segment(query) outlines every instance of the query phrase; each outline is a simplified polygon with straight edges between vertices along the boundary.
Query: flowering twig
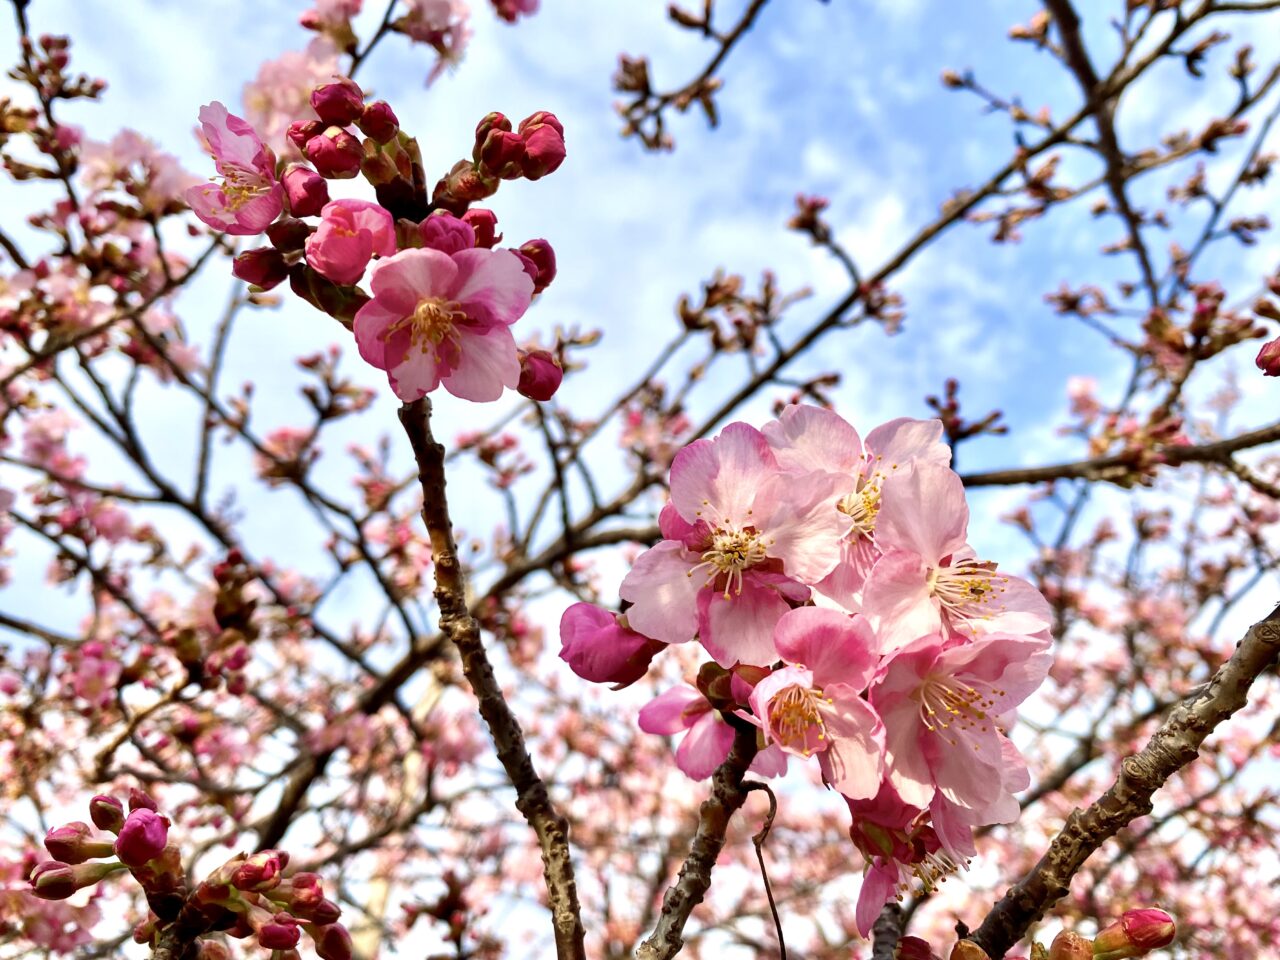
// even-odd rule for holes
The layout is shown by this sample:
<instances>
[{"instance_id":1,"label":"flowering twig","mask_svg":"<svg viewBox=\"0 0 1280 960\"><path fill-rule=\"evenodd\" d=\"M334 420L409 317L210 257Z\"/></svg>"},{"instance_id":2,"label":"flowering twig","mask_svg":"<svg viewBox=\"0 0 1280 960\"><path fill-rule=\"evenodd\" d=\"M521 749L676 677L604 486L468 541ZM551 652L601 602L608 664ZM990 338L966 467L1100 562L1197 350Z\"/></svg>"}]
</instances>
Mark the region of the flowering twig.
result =
<instances>
[{"instance_id":1,"label":"flowering twig","mask_svg":"<svg viewBox=\"0 0 1280 960\"><path fill-rule=\"evenodd\" d=\"M742 806L750 790L742 781L757 752L756 728L744 722L736 724L735 738L729 755L713 774L711 795L700 807L698 829L676 882L666 892L655 931L641 944L636 953L637 960L670 960L685 946L682 931L694 907L703 900L711 881L711 872L725 843L727 828L732 815Z\"/></svg>"},{"instance_id":2,"label":"flowering twig","mask_svg":"<svg viewBox=\"0 0 1280 960\"><path fill-rule=\"evenodd\" d=\"M1218 725L1245 705L1249 688L1257 677L1280 658L1280 606L1246 633L1232 657L1215 674L1206 689L1175 708L1141 751L1122 760L1119 776L1107 792L1084 811L1075 810L1035 867L1007 892L968 939L978 944L989 956L1002 957L1053 904L1068 892L1071 879L1092 853L1132 821L1151 812L1153 794L1177 771L1196 759L1201 744Z\"/></svg>"},{"instance_id":3,"label":"flowering twig","mask_svg":"<svg viewBox=\"0 0 1280 960\"><path fill-rule=\"evenodd\" d=\"M516 806L536 833L542 850L545 878L554 927L557 958L585 958L584 935L568 841L568 822L554 807L528 753L519 723L505 700L482 643L479 623L467 607L466 577L460 563L446 496L443 445L434 440L430 426L430 401L426 398L402 406L398 414L414 451L423 493L422 516L430 537L436 582L435 598L440 609L440 631L458 647L463 670L479 702L479 709L493 739L498 757L517 792Z\"/></svg>"}]
</instances>

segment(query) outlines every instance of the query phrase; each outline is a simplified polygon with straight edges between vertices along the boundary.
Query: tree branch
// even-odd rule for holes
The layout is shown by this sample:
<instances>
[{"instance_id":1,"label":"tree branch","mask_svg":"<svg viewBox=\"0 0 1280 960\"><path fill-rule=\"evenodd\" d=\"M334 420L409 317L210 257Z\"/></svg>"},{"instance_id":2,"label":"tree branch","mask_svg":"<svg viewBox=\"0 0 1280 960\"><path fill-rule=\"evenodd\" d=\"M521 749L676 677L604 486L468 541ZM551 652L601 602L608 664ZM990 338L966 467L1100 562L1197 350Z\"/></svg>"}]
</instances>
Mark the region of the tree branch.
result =
<instances>
[{"instance_id":1,"label":"tree branch","mask_svg":"<svg viewBox=\"0 0 1280 960\"><path fill-rule=\"evenodd\" d=\"M1085 811L1074 810L1039 862L1019 883L1015 884L969 937L991 957L1002 957L1057 900L1068 893L1071 879L1093 852L1135 819L1153 811L1152 795L1178 770L1195 760L1202 742L1221 723L1246 704L1249 687L1261 673L1280 659L1280 605L1264 619L1250 628L1227 663L1220 667L1204 690L1178 705L1139 753L1123 759L1114 785Z\"/></svg>"},{"instance_id":2,"label":"tree branch","mask_svg":"<svg viewBox=\"0 0 1280 960\"><path fill-rule=\"evenodd\" d=\"M398 414L414 451L424 498L422 516L431 540L441 632L455 644L461 657L463 671L479 702L479 710L491 734L500 761L517 792L516 806L536 833L542 852L545 878L553 922L557 957L561 960L585 960L584 935L568 838L568 821L556 811L528 753L519 723L505 700L482 643L479 624L467 607L467 582L459 559L447 502L444 447L434 439L430 426L430 401L426 398L402 406Z\"/></svg>"}]
</instances>

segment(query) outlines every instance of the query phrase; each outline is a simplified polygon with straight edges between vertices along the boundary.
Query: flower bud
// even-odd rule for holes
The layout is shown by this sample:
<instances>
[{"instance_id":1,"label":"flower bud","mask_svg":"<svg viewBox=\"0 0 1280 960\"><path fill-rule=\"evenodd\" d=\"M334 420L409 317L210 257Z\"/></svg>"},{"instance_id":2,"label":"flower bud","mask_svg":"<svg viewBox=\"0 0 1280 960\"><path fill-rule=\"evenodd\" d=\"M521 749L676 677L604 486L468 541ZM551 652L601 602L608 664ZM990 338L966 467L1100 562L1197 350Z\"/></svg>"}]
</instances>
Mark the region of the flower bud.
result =
<instances>
[{"instance_id":1,"label":"flower bud","mask_svg":"<svg viewBox=\"0 0 1280 960\"><path fill-rule=\"evenodd\" d=\"M73 822L47 831L44 843L49 853L55 860L70 864L78 864L92 858L109 857L113 855L113 845L110 841L96 840L92 839L92 828L82 822Z\"/></svg>"},{"instance_id":2,"label":"flower bud","mask_svg":"<svg viewBox=\"0 0 1280 960\"><path fill-rule=\"evenodd\" d=\"M304 249L305 243L312 232L312 228L302 220L290 217L284 217L271 225L266 231L266 236L273 246L282 253L300 252Z\"/></svg>"},{"instance_id":3,"label":"flower bud","mask_svg":"<svg viewBox=\"0 0 1280 960\"><path fill-rule=\"evenodd\" d=\"M270 290L288 277L288 268L283 256L277 249L265 247L246 251L233 258L232 271L233 275L264 290Z\"/></svg>"},{"instance_id":4,"label":"flower bud","mask_svg":"<svg viewBox=\"0 0 1280 960\"><path fill-rule=\"evenodd\" d=\"M311 139L324 131L326 124L318 120L299 120L291 123L287 129L286 136L300 152L304 152L306 145Z\"/></svg>"},{"instance_id":5,"label":"flower bud","mask_svg":"<svg viewBox=\"0 0 1280 960\"><path fill-rule=\"evenodd\" d=\"M329 194L326 181L316 172L299 164L293 164L288 167L281 179L288 201L290 213L295 217L317 216L325 204L329 202Z\"/></svg>"},{"instance_id":6,"label":"flower bud","mask_svg":"<svg viewBox=\"0 0 1280 960\"><path fill-rule=\"evenodd\" d=\"M1048 953L1047 960L1090 960L1093 956L1093 945L1090 940L1077 933L1063 930L1054 939Z\"/></svg>"},{"instance_id":7,"label":"flower bud","mask_svg":"<svg viewBox=\"0 0 1280 960\"><path fill-rule=\"evenodd\" d=\"M131 811L142 809L148 809L154 811L158 811L158 806L154 799L144 792L136 788L130 788L128 796L129 810Z\"/></svg>"},{"instance_id":8,"label":"flower bud","mask_svg":"<svg viewBox=\"0 0 1280 960\"><path fill-rule=\"evenodd\" d=\"M1269 342L1262 347L1256 358L1256 365L1263 371L1265 376L1280 376L1280 337Z\"/></svg>"},{"instance_id":9,"label":"flower bud","mask_svg":"<svg viewBox=\"0 0 1280 960\"><path fill-rule=\"evenodd\" d=\"M485 248L492 248L502 239L502 235L497 233L497 219L493 211L482 208L471 208L462 214L461 219L472 227L475 235L475 246Z\"/></svg>"},{"instance_id":10,"label":"flower bud","mask_svg":"<svg viewBox=\"0 0 1280 960\"><path fill-rule=\"evenodd\" d=\"M490 130L485 140L478 148L477 164L482 174L488 177L510 180L517 179L522 176L526 150L526 141L516 133L495 129Z\"/></svg>"},{"instance_id":11,"label":"flower bud","mask_svg":"<svg viewBox=\"0 0 1280 960\"><path fill-rule=\"evenodd\" d=\"M525 268L534 282L534 294L540 293L549 286L556 276L556 262L554 250L546 239L533 239L522 245L517 251L524 259Z\"/></svg>"},{"instance_id":12,"label":"flower bud","mask_svg":"<svg viewBox=\"0 0 1280 960\"><path fill-rule=\"evenodd\" d=\"M533 350L521 353L520 362L521 370L517 389L520 394L532 400L543 402L549 401L561 385L563 374L562 369L551 354L544 350Z\"/></svg>"},{"instance_id":13,"label":"flower bud","mask_svg":"<svg viewBox=\"0 0 1280 960\"><path fill-rule=\"evenodd\" d=\"M565 159L566 153L562 126L554 114L544 111L539 111L522 121L518 130L524 142L524 155L521 161L522 171L527 180L536 180L555 171Z\"/></svg>"},{"instance_id":14,"label":"flower bud","mask_svg":"<svg viewBox=\"0 0 1280 960\"><path fill-rule=\"evenodd\" d=\"M169 823L168 819L147 808L134 808L128 816L115 842L115 852L121 861L131 867L140 867L163 852L166 843Z\"/></svg>"},{"instance_id":15,"label":"flower bud","mask_svg":"<svg viewBox=\"0 0 1280 960\"><path fill-rule=\"evenodd\" d=\"M333 82L318 86L311 92L310 103L322 122L328 125L343 127L349 126L362 116L364 109L364 94L360 87L351 79L343 77Z\"/></svg>"},{"instance_id":16,"label":"flower bud","mask_svg":"<svg viewBox=\"0 0 1280 960\"><path fill-rule=\"evenodd\" d=\"M343 925L334 923L320 926L314 926L309 930L314 940L317 955L323 960L351 960L353 953L353 944L350 934Z\"/></svg>"},{"instance_id":17,"label":"flower bud","mask_svg":"<svg viewBox=\"0 0 1280 960\"><path fill-rule=\"evenodd\" d=\"M399 131L398 119L387 101L376 101L365 106L360 118L356 121L359 128L366 136L379 144L384 144L393 140Z\"/></svg>"},{"instance_id":18,"label":"flower bud","mask_svg":"<svg viewBox=\"0 0 1280 960\"><path fill-rule=\"evenodd\" d=\"M296 919L287 912L282 911L277 913L257 930L257 939L262 947L274 950L290 950L298 944L301 932Z\"/></svg>"},{"instance_id":19,"label":"flower bud","mask_svg":"<svg viewBox=\"0 0 1280 960\"><path fill-rule=\"evenodd\" d=\"M481 163L481 154L483 146L487 141L491 132L512 132L511 122L500 112L491 112L481 119L477 125L475 133L475 145L473 149L473 161L477 164Z\"/></svg>"},{"instance_id":20,"label":"flower bud","mask_svg":"<svg viewBox=\"0 0 1280 960\"><path fill-rule=\"evenodd\" d=\"M63 900L73 895L77 889L73 865L58 861L44 861L35 866L28 877L34 895L44 900Z\"/></svg>"},{"instance_id":21,"label":"flower bud","mask_svg":"<svg viewBox=\"0 0 1280 960\"><path fill-rule=\"evenodd\" d=\"M1124 960L1145 955L1151 951L1169 945L1175 937L1176 925L1171 915L1155 907L1128 911L1098 934L1093 943L1093 960Z\"/></svg>"},{"instance_id":22,"label":"flower bud","mask_svg":"<svg viewBox=\"0 0 1280 960\"><path fill-rule=\"evenodd\" d=\"M231 882L238 890L254 892L265 892L278 886L282 878L281 874L288 861L288 854L278 850L265 850L251 856L235 870Z\"/></svg>"},{"instance_id":23,"label":"flower bud","mask_svg":"<svg viewBox=\"0 0 1280 960\"><path fill-rule=\"evenodd\" d=\"M423 246L441 251L449 255L475 246L476 233L469 224L447 212L438 211L422 221L419 228Z\"/></svg>"},{"instance_id":24,"label":"flower bud","mask_svg":"<svg viewBox=\"0 0 1280 960\"><path fill-rule=\"evenodd\" d=\"M322 176L335 179L346 179L355 177L359 172L364 156L363 150L358 140L348 132L336 126L329 126L321 134L311 137L306 143L304 153Z\"/></svg>"},{"instance_id":25,"label":"flower bud","mask_svg":"<svg viewBox=\"0 0 1280 960\"><path fill-rule=\"evenodd\" d=\"M646 637L622 625L614 614L588 603L575 603L565 610L560 625L562 648L559 655L577 675L592 682L615 684L615 689L625 687L644 676L653 657L667 645Z\"/></svg>"},{"instance_id":26,"label":"flower bud","mask_svg":"<svg viewBox=\"0 0 1280 960\"><path fill-rule=\"evenodd\" d=\"M90 802L90 814L93 824L100 829L118 833L124 822L123 803L117 798L106 795L95 795Z\"/></svg>"},{"instance_id":27,"label":"flower bud","mask_svg":"<svg viewBox=\"0 0 1280 960\"><path fill-rule=\"evenodd\" d=\"M321 899L310 911L310 921L319 925L326 925L334 923L338 920L341 914L341 908L331 900Z\"/></svg>"}]
</instances>

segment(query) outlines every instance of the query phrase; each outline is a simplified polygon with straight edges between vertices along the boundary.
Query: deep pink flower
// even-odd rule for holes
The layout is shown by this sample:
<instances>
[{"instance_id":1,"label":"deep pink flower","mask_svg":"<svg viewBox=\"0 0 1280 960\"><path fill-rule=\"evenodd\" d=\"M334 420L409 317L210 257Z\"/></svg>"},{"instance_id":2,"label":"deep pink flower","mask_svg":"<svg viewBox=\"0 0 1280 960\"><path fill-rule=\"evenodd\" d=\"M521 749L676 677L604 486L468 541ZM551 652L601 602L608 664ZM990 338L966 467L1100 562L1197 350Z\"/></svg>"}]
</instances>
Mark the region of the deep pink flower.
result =
<instances>
[{"instance_id":1,"label":"deep pink flower","mask_svg":"<svg viewBox=\"0 0 1280 960\"><path fill-rule=\"evenodd\" d=\"M774 642L779 655L788 665L757 682L749 701L756 720L762 726L766 742L776 743L787 753L805 757L817 753L824 781L849 798L868 798L878 793L883 769L884 728L875 712L861 696L877 667L876 640L865 617L814 607L802 607L784 614L775 627Z\"/></svg>"},{"instance_id":2,"label":"deep pink flower","mask_svg":"<svg viewBox=\"0 0 1280 960\"><path fill-rule=\"evenodd\" d=\"M589 603L576 603L566 609L559 624L562 646L559 655L577 675L591 682L615 684L615 689L620 689L633 683L645 675L652 659L665 645L628 629L614 614Z\"/></svg>"},{"instance_id":3,"label":"deep pink flower","mask_svg":"<svg viewBox=\"0 0 1280 960\"><path fill-rule=\"evenodd\" d=\"M671 735L687 731L676 749L676 765L694 780L707 779L727 757L733 745L734 730L694 686L683 684L662 693L639 711L638 723L642 731L653 734ZM758 754L749 770L763 776L776 776L786 771L786 756L772 745Z\"/></svg>"},{"instance_id":4,"label":"deep pink flower","mask_svg":"<svg viewBox=\"0 0 1280 960\"><path fill-rule=\"evenodd\" d=\"M140 867L148 861L160 855L166 844L169 823L168 819L147 808L138 808L131 811L115 841L115 852L121 861L131 867Z\"/></svg>"},{"instance_id":5,"label":"deep pink flower","mask_svg":"<svg viewBox=\"0 0 1280 960\"><path fill-rule=\"evenodd\" d=\"M523 314L531 301L533 284L511 251L470 249L450 255L432 249L410 249L383 260L374 266L371 279L373 298L355 315L354 330L361 355L370 363L388 373L392 388L402 400L413 401L443 385L449 392L461 398L480 402L498 399L504 387L515 388L521 375L518 354L509 326Z\"/></svg>"},{"instance_id":6,"label":"deep pink flower","mask_svg":"<svg viewBox=\"0 0 1280 960\"><path fill-rule=\"evenodd\" d=\"M223 103L215 101L202 107L199 113L203 134L215 161L215 165L224 182L221 186L212 183L190 187L185 194L185 199L199 219L211 227L231 235L243 236L261 233L283 210L283 189L275 178L275 158L247 121L228 113Z\"/></svg>"},{"instance_id":7,"label":"deep pink flower","mask_svg":"<svg viewBox=\"0 0 1280 960\"><path fill-rule=\"evenodd\" d=\"M665 539L639 557L620 587L620 596L633 603L627 614L633 629L670 644L698 637L708 651L723 667L743 663L766 665L777 659L772 628L793 603L808 599L807 585L827 575L839 560L840 514L831 508L837 478L827 474L787 475L781 470L761 432L741 422L728 425L714 440L697 440L675 456L670 475L671 503L660 514L659 525Z\"/></svg>"},{"instance_id":8,"label":"deep pink flower","mask_svg":"<svg viewBox=\"0 0 1280 960\"><path fill-rule=\"evenodd\" d=\"M353 284L359 281L373 255L388 257L396 252L395 223L389 211L375 203L351 199L334 200L323 207L319 228L305 241L306 262L324 276L338 284Z\"/></svg>"},{"instance_id":9,"label":"deep pink flower","mask_svg":"<svg viewBox=\"0 0 1280 960\"><path fill-rule=\"evenodd\" d=\"M1037 634L1046 630L1053 619L1048 603L1030 583L1018 577L998 572L995 563L977 560L966 543L968 513L962 481L951 469L927 462L883 489L877 521L877 544L884 552L868 576L863 596L863 612L873 621L885 653L898 649L920 637L945 629L973 636L993 632Z\"/></svg>"},{"instance_id":10,"label":"deep pink flower","mask_svg":"<svg viewBox=\"0 0 1280 960\"><path fill-rule=\"evenodd\" d=\"M885 725L888 778L904 802L925 809L939 792L954 804L974 810L986 810L999 803L1006 792L1005 768L1010 758L996 720L1013 709L1042 683L1052 660L1047 640L992 633L969 643L958 637L946 642L938 633L921 638L898 651L883 664L870 689L870 699Z\"/></svg>"}]
</instances>

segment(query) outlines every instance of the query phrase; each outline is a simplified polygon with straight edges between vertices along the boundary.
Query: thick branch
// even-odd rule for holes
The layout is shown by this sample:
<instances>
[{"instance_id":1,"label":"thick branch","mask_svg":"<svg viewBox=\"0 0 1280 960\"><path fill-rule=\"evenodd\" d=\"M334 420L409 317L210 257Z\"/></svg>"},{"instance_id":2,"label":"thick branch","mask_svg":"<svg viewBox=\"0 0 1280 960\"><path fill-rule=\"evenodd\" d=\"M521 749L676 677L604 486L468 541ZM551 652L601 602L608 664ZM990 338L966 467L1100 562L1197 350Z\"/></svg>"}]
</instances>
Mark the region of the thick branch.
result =
<instances>
[{"instance_id":1,"label":"thick branch","mask_svg":"<svg viewBox=\"0 0 1280 960\"><path fill-rule=\"evenodd\" d=\"M743 779L757 752L756 728L744 723L737 727L734 742L729 755L713 774L711 796L700 806L698 830L675 883L667 890L656 927L652 935L642 943L636 953L637 960L670 960L685 946L682 932L695 906L702 901L710 885L712 871L725 842L730 818L744 803L749 791L743 787Z\"/></svg>"},{"instance_id":2,"label":"thick branch","mask_svg":"<svg viewBox=\"0 0 1280 960\"><path fill-rule=\"evenodd\" d=\"M899 903L891 901L884 906L872 929L873 946L870 960L894 960L896 947L902 936L904 921L903 910Z\"/></svg>"},{"instance_id":3,"label":"thick branch","mask_svg":"<svg viewBox=\"0 0 1280 960\"><path fill-rule=\"evenodd\" d=\"M1255 678L1280 659L1280 606L1249 630L1230 659L1215 674L1205 689L1177 706L1140 752L1122 760L1118 777L1109 790L1086 810L1074 810L1037 865L999 901L976 931L968 937L984 949L989 956L1000 957L1059 899L1068 893L1071 879L1092 853L1135 819L1153 811L1152 795L1177 771L1196 759L1201 744L1216 727L1246 704L1248 691Z\"/></svg>"},{"instance_id":4,"label":"thick branch","mask_svg":"<svg viewBox=\"0 0 1280 960\"><path fill-rule=\"evenodd\" d=\"M414 451L424 498L422 516L431 540L441 631L458 647L464 673L479 701L479 709L493 739L498 757L517 792L516 806L535 831L542 851L544 874L553 921L557 958L585 960L584 935L570 853L567 820L556 811L528 753L518 721L505 700L482 643L479 624L467 608L467 579L460 563L446 497L445 451L430 432L430 401L425 398L403 406L398 414Z\"/></svg>"}]
</instances>

